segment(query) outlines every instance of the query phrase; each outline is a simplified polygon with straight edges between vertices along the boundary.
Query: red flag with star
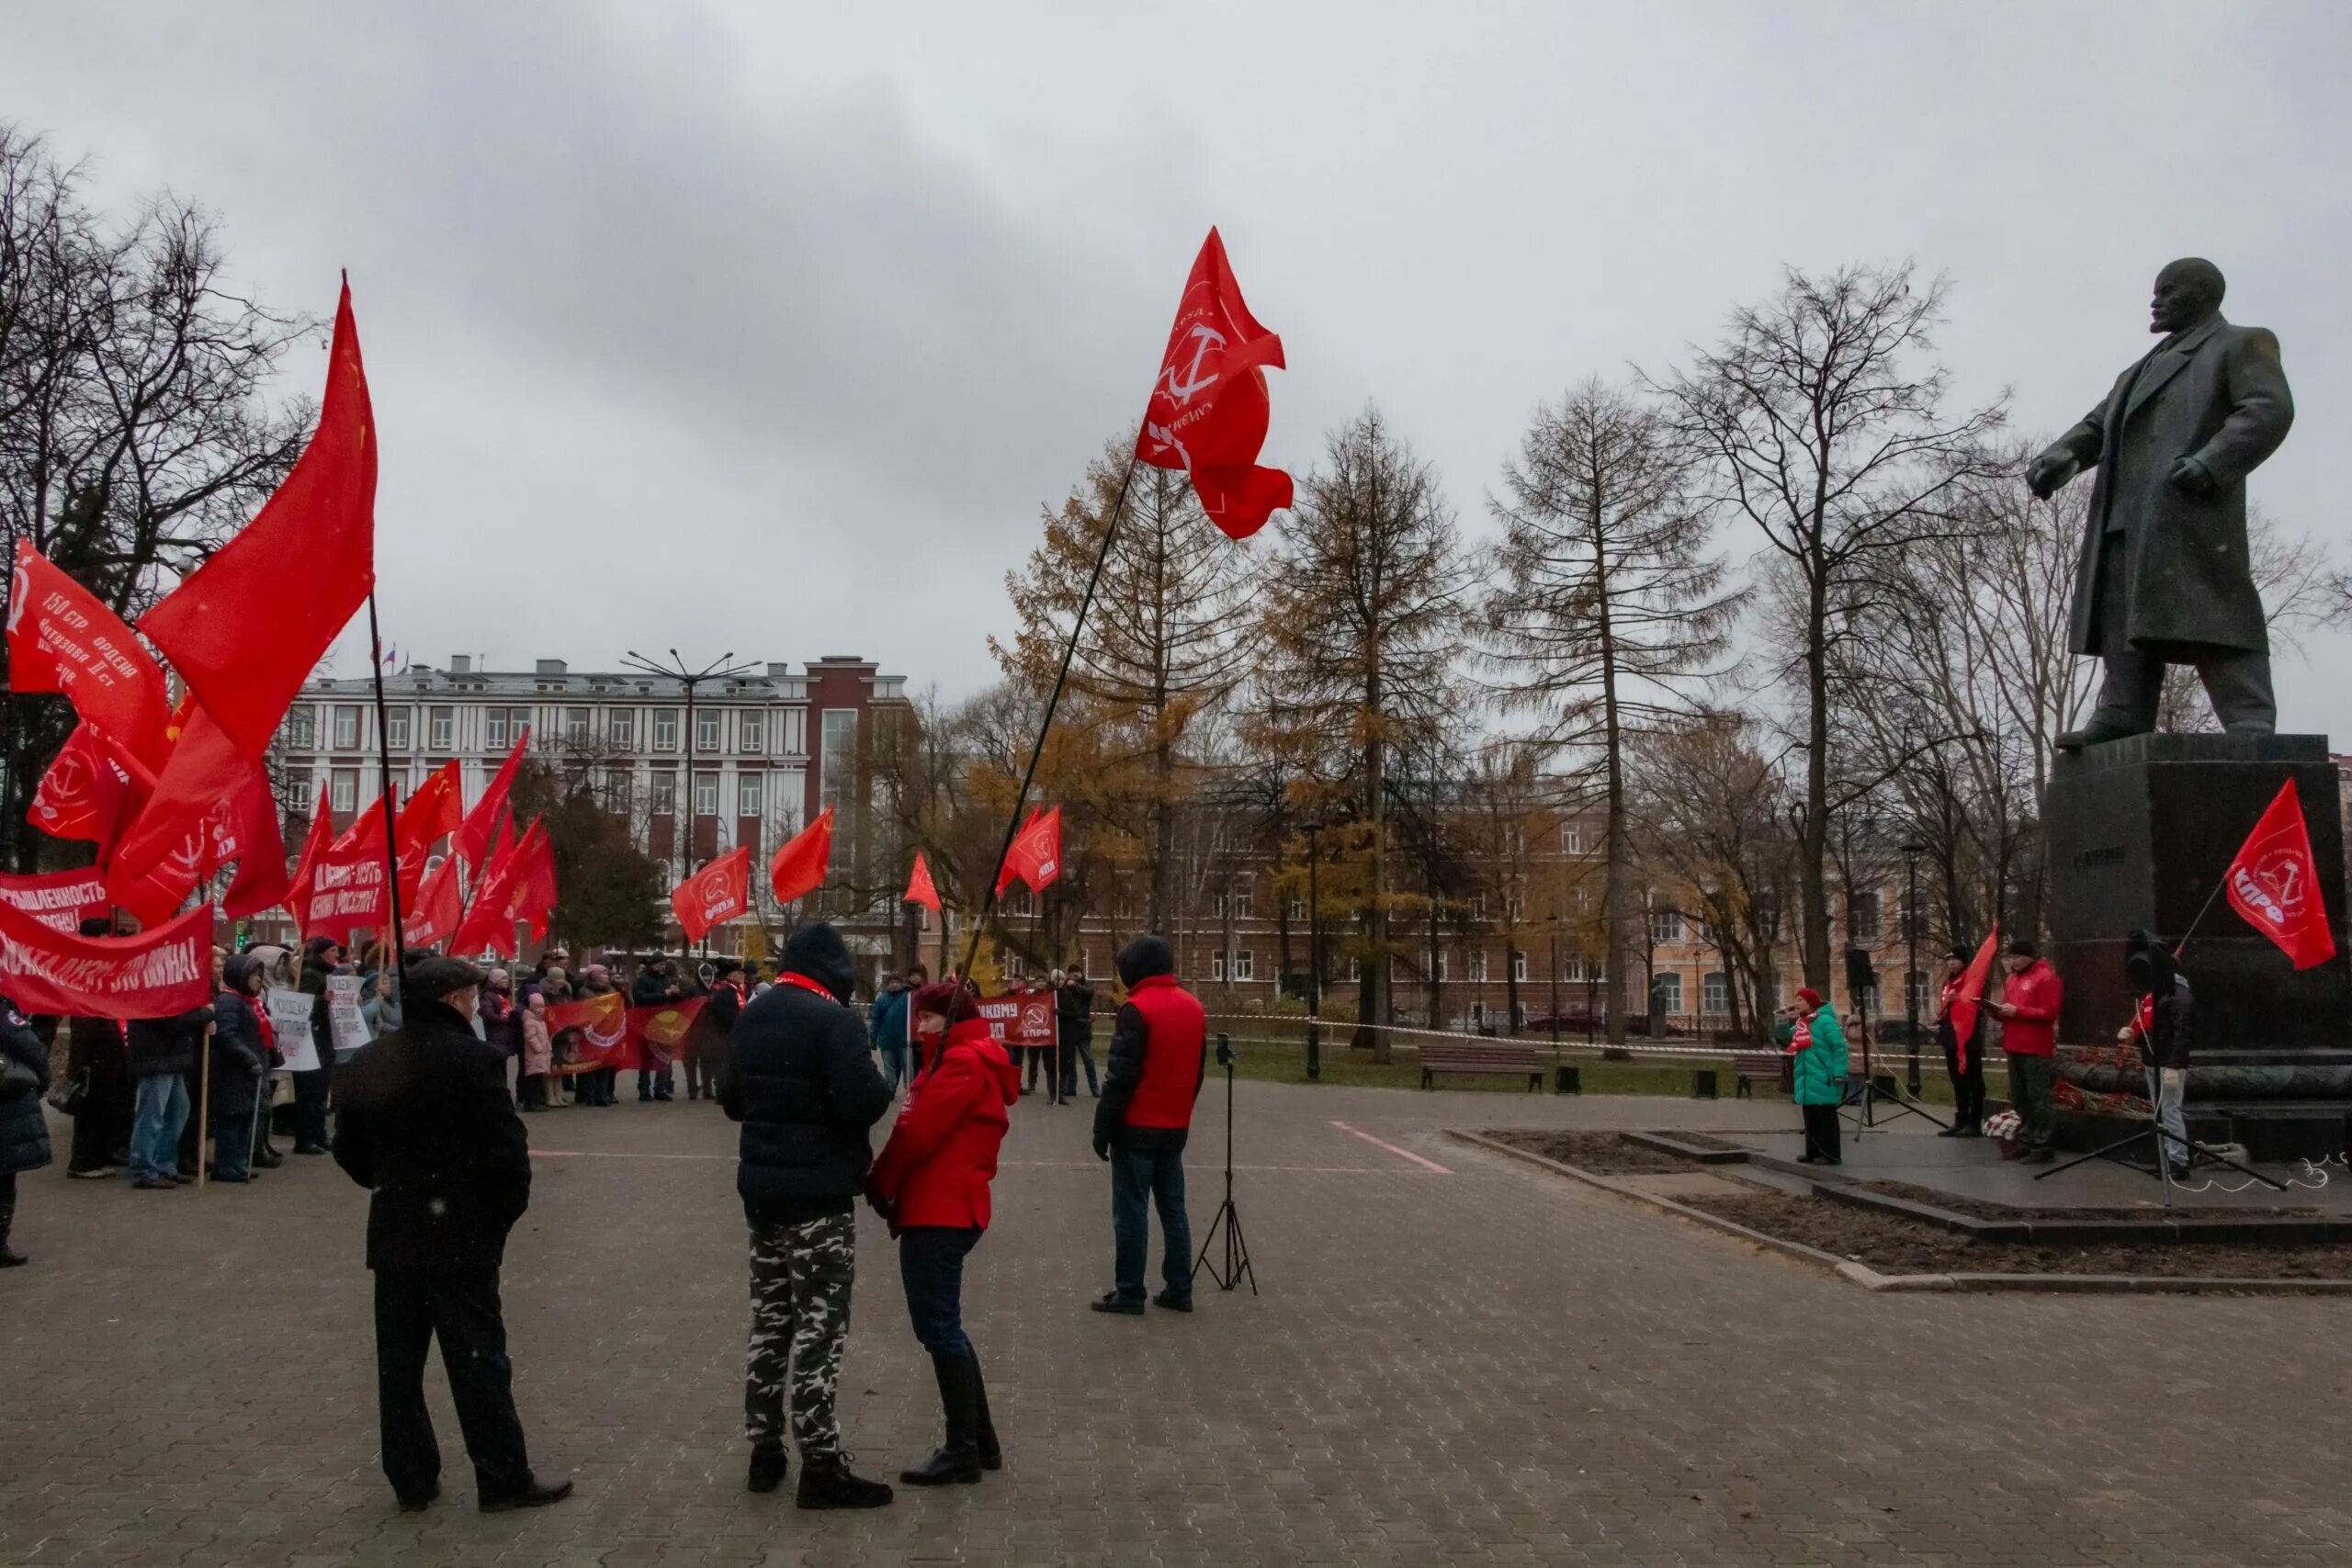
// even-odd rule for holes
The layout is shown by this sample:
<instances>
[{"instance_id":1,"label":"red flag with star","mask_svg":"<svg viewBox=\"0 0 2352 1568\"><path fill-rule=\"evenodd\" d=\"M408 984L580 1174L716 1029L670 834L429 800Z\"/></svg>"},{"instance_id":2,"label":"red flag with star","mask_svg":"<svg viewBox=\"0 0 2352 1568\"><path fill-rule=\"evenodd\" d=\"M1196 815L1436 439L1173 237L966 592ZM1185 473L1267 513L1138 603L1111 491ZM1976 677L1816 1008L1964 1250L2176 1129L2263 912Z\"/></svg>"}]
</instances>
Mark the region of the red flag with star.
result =
<instances>
[{"instance_id":1,"label":"red flag with star","mask_svg":"<svg viewBox=\"0 0 2352 1568\"><path fill-rule=\"evenodd\" d=\"M1265 368L1284 367L1282 341L1250 316L1216 229L1212 228L1191 270L1139 436L1136 454L1141 461L1188 474L1209 520L1231 538L1245 539L1263 526L1272 512L1292 505L1294 486L1287 473L1256 465L1271 422Z\"/></svg>"}]
</instances>

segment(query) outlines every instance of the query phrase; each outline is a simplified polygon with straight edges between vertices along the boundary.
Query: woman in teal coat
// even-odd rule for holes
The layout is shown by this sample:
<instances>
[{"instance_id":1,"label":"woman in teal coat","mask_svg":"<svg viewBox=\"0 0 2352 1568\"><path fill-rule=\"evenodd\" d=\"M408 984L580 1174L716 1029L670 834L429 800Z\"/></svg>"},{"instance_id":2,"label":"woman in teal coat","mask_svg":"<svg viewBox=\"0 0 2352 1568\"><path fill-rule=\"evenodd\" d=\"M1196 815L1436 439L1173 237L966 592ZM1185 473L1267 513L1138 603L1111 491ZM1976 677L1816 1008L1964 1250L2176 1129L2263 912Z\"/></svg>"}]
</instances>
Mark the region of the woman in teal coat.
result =
<instances>
[{"instance_id":1,"label":"woman in teal coat","mask_svg":"<svg viewBox=\"0 0 2352 1568\"><path fill-rule=\"evenodd\" d=\"M1838 1110L1842 1101L1848 1064L1848 1044L1835 1013L1811 987L1798 991L1799 1004L1787 1050L1793 1057L1793 1098L1802 1110L1805 1147L1799 1163L1836 1166L1842 1164Z\"/></svg>"}]
</instances>

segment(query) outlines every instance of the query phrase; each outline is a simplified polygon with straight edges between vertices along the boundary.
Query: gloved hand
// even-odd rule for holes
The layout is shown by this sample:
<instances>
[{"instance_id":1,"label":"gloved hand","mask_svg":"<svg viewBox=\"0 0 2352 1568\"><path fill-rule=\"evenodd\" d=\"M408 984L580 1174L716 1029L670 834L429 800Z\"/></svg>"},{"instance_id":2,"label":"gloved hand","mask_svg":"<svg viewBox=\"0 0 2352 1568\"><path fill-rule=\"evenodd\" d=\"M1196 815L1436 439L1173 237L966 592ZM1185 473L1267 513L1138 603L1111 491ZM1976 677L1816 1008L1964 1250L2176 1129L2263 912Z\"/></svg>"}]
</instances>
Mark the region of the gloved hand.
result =
<instances>
[{"instance_id":1,"label":"gloved hand","mask_svg":"<svg viewBox=\"0 0 2352 1568\"><path fill-rule=\"evenodd\" d=\"M2184 457L2177 460L2168 474L2167 482L2176 491L2193 499L2207 499L2219 492L2219 483L2203 463L2194 457Z\"/></svg>"},{"instance_id":2,"label":"gloved hand","mask_svg":"<svg viewBox=\"0 0 2352 1568\"><path fill-rule=\"evenodd\" d=\"M1097 1136L1092 1141L1091 1146L1098 1158L1107 1163L1110 1157L1110 1145L1107 1139Z\"/></svg>"}]
</instances>

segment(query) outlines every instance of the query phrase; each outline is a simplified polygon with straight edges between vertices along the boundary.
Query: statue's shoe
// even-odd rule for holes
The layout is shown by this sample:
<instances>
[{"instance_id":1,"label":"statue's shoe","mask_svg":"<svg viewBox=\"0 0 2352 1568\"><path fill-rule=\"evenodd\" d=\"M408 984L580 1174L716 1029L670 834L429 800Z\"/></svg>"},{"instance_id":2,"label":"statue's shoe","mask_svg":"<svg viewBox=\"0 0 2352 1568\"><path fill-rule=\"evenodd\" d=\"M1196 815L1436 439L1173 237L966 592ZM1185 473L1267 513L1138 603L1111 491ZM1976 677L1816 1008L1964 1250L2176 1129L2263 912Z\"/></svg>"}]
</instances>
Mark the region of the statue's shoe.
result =
<instances>
[{"instance_id":1,"label":"statue's shoe","mask_svg":"<svg viewBox=\"0 0 2352 1568\"><path fill-rule=\"evenodd\" d=\"M2119 727L2105 725L2092 725L2081 729L2064 732L2057 737L2054 744L2057 750L2064 751L2078 750L2086 747L2126 738L2136 732Z\"/></svg>"}]
</instances>

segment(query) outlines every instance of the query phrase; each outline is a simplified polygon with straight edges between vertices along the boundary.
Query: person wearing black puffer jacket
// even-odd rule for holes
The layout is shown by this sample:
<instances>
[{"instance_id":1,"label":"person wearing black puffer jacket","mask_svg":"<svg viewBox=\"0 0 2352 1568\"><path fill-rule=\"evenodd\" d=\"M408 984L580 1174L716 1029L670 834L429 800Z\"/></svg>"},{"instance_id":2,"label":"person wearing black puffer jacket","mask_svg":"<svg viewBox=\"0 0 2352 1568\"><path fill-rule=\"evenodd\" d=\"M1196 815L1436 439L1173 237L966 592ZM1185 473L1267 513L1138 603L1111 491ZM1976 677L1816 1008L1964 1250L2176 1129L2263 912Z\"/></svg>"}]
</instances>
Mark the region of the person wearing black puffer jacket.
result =
<instances>
[{"instance_id":1,"label":"person wearing black puffer jacket","mask_svg":"<svg viewBox=\"0 0 2352 1568\"><path fill-rule=\"evenodd\" d=\"M7 998L0 997L0 1055L34 1074L35 1083L14 1094L0 1091L0 1268L23 1266L30 1259L10 1248L9 1240L17 1203L18 1173L48 1166L52 1156L42 1110L42 1096L49 1085L49 1052L33 1032L26 1016Z\"/></svg>"},{"instance_id":2,"label":"person wearing black puffer jacket","mask_svg":"<svg viewBox=\"0 0 2352 1568\"><path fill-rule=\"evenodd\" d=\"M211 1179L243 1184L254 1179L250 1165L259 1087L266 1073L267 1049L254 1006L263 976L258 963L247 954L234 953L224 960L221 988L214 999L215 1027L211 1043L209 1108L214 1151L210 1173Z\"/></svg>"},{"instance_id":3,"label":"person wearing black puffer jacket","mask_svg":"<svg viewBox=\"0 0 2352 1568\"><path fill-rule=\"evenodd\" d=\"M786 1420L803 1464L796 1502L802 1508L864 1508L890 1503L891 1488L854 1475L842 1452L834 1403L856 1258L854 1204L873 1163L869 1131L890 1106L892 1093L874 1063L865 1030L848 1005L857 977L854 964L839 932L822 923L802 927L785 944L775 987L740 1010L717 1078L717 1097L727 1116L742 1124L737 1184L749 1224L753 1313L747 1356L746 1404L751 1491L773 1492L785 1478Z\"/></svg>"}]
</instances>

